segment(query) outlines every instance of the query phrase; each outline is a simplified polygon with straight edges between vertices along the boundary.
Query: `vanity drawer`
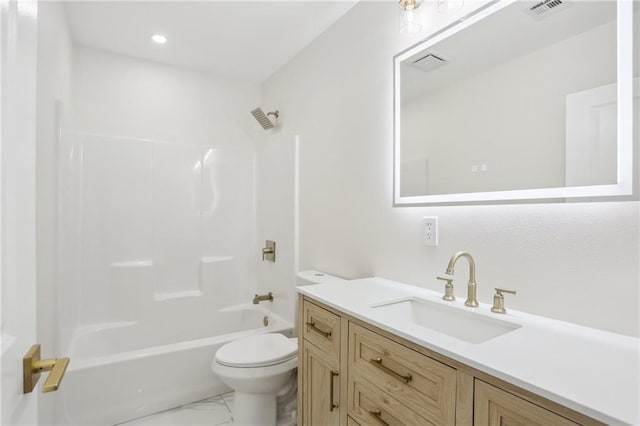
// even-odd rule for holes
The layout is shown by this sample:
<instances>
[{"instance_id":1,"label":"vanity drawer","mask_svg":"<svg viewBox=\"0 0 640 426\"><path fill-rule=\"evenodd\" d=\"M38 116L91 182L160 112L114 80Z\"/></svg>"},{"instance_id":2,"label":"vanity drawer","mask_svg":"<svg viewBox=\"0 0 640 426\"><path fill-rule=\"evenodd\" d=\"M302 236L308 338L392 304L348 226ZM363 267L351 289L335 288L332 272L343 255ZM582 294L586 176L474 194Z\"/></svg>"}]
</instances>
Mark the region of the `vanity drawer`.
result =
<instances>
[{"instance_id":1,"label":"vanity drawer","mask_svg":"<svg viewBox=\"0 0 640 426\"><path fill-rule=\"evenodd\" d=\"M482 381L475 379L475 386L474 411L474 425L498 426L517 425L532 425L545 426L549 425L560 426L578 426L578 424L555 413Z\"/></svg>"},{"instance_id":2,"label":"vanity drawer","mask_svg":"<svg viewBox=\"0 0 640 426\"><path fill-rule=\"evenodd\" d=\"M368 380L385 392L394 396L410 409L431 422L440 425L451 425L455 423L456 386L456 370L450 367L358 325L349 322L349 356L348 361L349 381L357 381L362 378Z\"/></svg>"},{"instance_id":3,"label":"vanity drawer","mask_svg":"<svg viewBox=\"0 0 640 426\"><path fill-rule=\"evenodd\" d=\"M357 378L349 381L349 407L348 414L352 417L362 426L394 426L417 425L436 425L441 426L442 424L432 422L422 417L417 413L409 409L395 398L381 390L363 378Z\"/></svg>"},{"instance_id":4,"label":"vanity drawer","mask_svg":"<svg viewBox=\"0 0 640 426\"><path fill-rule=\"evenodd\" d=\"M303 337L307 340L328 353L333 355L338 359L340 351L340 316L336 315L329 311L305 300L303 307L304 318L303 329Z\"/></svg>"}]
</instances>

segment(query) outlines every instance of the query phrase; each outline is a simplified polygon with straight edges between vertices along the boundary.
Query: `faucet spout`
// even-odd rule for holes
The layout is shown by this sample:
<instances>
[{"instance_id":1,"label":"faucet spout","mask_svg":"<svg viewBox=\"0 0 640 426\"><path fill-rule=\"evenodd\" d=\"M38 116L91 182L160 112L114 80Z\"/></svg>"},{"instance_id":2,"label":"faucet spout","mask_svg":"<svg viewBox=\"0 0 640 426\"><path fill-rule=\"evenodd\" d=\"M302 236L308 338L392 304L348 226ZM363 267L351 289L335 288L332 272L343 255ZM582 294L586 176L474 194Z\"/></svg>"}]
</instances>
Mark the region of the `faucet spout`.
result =
<instances>
[{"instance_id":1,"label":"faucet spout","mask_svg":"<svg viewBox=\"0 0 640 426\"><path fill-rule=\"evenodd\" d=\"M462 257L466 258L469 264L469 281L467 287L467 300L465 301L465 305L471 307L478 307L479 305L476 294L477 294L476 274L475 269L475 263L471 255L467 252L458 252L453 255L449 261L446 272L449 275L453 275L455 265L458 259Z\"/></svg>"},{"instance_id":2,"label":"faucet spout","mask_svg":"<svg viewBox=\"0 0 640 426\"><path fill-rule=\"evenodd\" d=\"M257 305L258 304L263 301L271 301L271 303L274 299L272 292L269 292L269 293L265 295L261 295L255 294L252 303Z\"/></svg>"}]
</instances>

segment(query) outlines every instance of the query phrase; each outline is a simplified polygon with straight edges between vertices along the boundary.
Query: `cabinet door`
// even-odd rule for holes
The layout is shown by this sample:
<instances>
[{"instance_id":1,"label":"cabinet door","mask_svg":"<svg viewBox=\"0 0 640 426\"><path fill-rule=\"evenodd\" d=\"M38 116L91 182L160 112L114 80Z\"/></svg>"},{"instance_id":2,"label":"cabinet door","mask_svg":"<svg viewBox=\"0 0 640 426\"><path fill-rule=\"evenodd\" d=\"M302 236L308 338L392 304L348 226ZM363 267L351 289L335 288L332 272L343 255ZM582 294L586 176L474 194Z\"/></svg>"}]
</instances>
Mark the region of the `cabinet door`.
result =
<instances>
[{"instance_id":1,"label":"cabinet door","mask_svg":"<svg viewBox=\"0 0 640 426\"><path fill-rule=\"evenodd\" d=\"M340 425L340 409L339 405L340 397L339 361L331 358L323 351L308 342L304 341L302 369L303 379L302 405L303 411L303 426L317 426Z\"/></svg>"},{"instance_id":2,"label":"cabinet door","mask_svg":"<svg viewBox=\"0 0 640 426\"><path fill-rule=\"evenodd\" d=\"M507 392L501 389L478 380L475 380L474 426L518 426L531 425L548 426L552 425L557 426L576 426L577 424L557 414Z\"/></svg>"}]
</instances>

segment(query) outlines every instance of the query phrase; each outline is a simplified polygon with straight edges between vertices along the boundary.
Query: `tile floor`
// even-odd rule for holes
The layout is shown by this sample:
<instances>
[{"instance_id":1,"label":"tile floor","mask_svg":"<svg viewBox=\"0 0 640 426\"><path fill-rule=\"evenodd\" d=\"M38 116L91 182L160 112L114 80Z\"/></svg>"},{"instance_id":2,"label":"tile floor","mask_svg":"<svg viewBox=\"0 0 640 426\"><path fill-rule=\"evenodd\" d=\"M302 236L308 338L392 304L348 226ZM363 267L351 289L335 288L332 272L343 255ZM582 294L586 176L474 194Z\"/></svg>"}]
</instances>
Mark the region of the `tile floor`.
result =
<instances>
[{"instance_id":1,"label":"tile floor","mask_svg":"<svg viewBox=\"0 0 640 426\"><path fill-rule=\"evenodd\" d=\"M178 425L191 426L215 426L230 425L231 415L230 408L234 393L232 392L203 400L151 415L120 424L119 426L174 426Z\"/></svg>"}]
</instances>

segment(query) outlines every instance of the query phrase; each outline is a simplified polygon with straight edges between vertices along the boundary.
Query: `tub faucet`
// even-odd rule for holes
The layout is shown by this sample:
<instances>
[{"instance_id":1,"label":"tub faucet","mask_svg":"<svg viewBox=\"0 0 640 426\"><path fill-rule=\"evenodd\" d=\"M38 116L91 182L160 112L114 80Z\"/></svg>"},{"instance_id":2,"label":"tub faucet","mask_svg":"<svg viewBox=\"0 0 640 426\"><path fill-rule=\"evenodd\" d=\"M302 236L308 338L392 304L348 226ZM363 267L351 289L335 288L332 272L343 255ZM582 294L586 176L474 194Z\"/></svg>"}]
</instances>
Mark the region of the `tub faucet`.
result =
<instances>
[{"instance_id":1,"label":"tub faucet","mask_svg":"<svg viewBox=\"0 0 640 426\"><path fill-rule=\"evenodd\" d=\"M467 287L467 300L465 301L465 305L471 307L478 307L479 305L476 297L477 289L477 285L475 279L475 263L471 255L467 252L456 252L451 258L448 264L446 272L447 275L454 275L454 268L455 264L460 257L464 257L468 260L469 266L469 281Z\"/></svg>"},{"instance_id":2,"label":"tub faucet","mask_svg":"<svg viewBox=\"0 0 640 426\"><path fill-rule=\"evenodd\" d=\"M271 301L271 303L274 299L272 292L269 292L269 293L265 295L261 295L255 294L254 299L253 297L252 303L257 305L259 303L263 301Z\"/></svg>"}]
</instances>

